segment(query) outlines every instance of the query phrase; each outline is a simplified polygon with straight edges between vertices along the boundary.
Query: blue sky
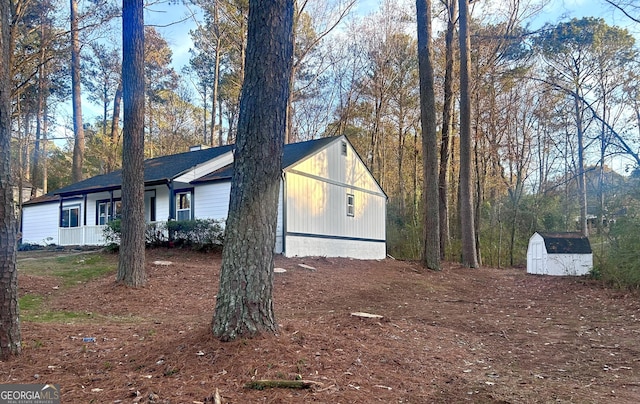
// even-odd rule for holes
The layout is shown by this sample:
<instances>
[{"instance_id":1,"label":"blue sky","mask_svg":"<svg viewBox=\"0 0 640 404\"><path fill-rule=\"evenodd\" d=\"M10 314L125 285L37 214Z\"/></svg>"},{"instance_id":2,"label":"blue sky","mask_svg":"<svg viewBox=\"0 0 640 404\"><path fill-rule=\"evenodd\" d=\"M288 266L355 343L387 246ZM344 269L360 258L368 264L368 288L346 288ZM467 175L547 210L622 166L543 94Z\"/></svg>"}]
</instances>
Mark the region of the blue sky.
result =
<instances>
[{"instance_id":1,"label":"blue sky","mask_svg":"<svg viewBox=\"0 0 640 404\"><path fill-rule=\"evenodd\" d=\"M156 27L166 39L173 52L173 64L175 69L179 74L182 67L187 64L190 56L189 51L192 45L189 31L195 29L201 16L197 15L197 9L193 7L190 8L181 4L174 4L160 3L147 9L145 13L145 23ZM615 11L602 0L550 0L544 9L531 23L531 28L537 28L547 22L554 23L562 19L579 18L587 16L602 17L610 24L624 27L630 29L640 41L640 24L634 24L619 11ZM380 8L381 0L359 0L354 11L362 16L374 12ZM88 123L101 114L100 109L85 100L83 104L84 120ZM478 0L478 6L492 4L492 8L504 3L500 0ZM408 1L410 5L414 0L396 0L400 1ZM534 2L540 0L528 0Z\"/></svg>"},{"instance_id":2,"label":"blue sky","mask_svg":"<svg viewBox=\"0 0 640 404\"><path fill-rule=\"evenodd\" d=\"M145 22L149 24L156 25L165 37L172 48L176 70L188 62L191 43L189 31L197 27L196 19L190 17L195 10L194 8L189 9L181 5L171 5L163 4L146 11ZM544 9L531 23L534 28L542 25L546 22L554 23L561 19L566 20L573 18L581 18L586 16L603 17L609 24L622 26L638 33L640 29L621 13L616 11L603 0L550 0ZM364 15L376 11L380 6L382 0L359 0L355 9L356 13ZM502 4L501 0L480 0L479 4Z\"/></svg>"}]
</instances>

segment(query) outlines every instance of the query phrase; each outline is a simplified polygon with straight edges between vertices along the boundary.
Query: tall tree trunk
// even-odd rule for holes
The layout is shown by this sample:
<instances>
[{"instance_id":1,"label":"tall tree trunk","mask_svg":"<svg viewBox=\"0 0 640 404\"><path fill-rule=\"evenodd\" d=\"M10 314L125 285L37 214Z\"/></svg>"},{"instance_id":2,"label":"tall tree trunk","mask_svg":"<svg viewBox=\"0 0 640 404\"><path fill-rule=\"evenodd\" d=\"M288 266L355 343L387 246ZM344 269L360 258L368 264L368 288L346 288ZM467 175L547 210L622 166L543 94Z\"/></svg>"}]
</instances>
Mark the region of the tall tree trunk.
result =
<instances>
[{"instance_id":1,"label":"tall tree trunk","mask_svg":"<svg viewBox=\"0 0 640 404\"><path fill-rule=\"evenodd\" d=\"M578 162L578 171L577 175L580 210L580 227L582 235L586 237L589 237L589 232L587 220L587 201L586 180L584 160L584 136L583 117L582 113L581 102L578 96L579 92L579 88L575 88L574 104L576 119Z\"/></svg>"},{"instance_id":2,"label":"tall tree trunk","mask_svg":"<svg viewBox=\"0 0 640 404\"><path fill-rule=\"evenodd\" d=\"M119 255L118 270L116 280L129 286L138 287L146 284L145 261L145 226L144 203L144 99L145 91L144 68L144 35L143 0L123 0L123 74L124 130L122 180L122 234Z\"/></svg>"},{"instance_id":3,"label":"tall tree trunk","mask_svg":"<svg viewBox=\"0 0 640 404\"><path fill-rule=\"evenodd\" d=\"M74 139L74 144L72 166L72 181L77 182L83 180L83 166L85 142L83 126L81 99L80 62L80 46L79 35L78 12L78 0L70 0L71 14L70 13L71 29L71 64L72 86L72 103L73 117Z\"/></svg>"},{"instance_id":4,"label":"tall tree trunk","mask_svg":"<svg viewBox=\"0 0 640 404\"><path fill-rule=\"evenodd\" d=\"M473 203L473 183L471 177L472 166L471 155L471 106L469 80L471 71L470 64L470 40L468 18L469 13L467 0L459 0L459 33L460 55L460 181L459 190L460 222L462 241L462 264L472 268L478 267L478 263L475 239L475 227Z\"/></svg>"},{"instance_id":5,"label":"tall tree trunk","mask_svg":"<svg viewBox=\"0 0 640 404\"><path fill-rule=\"evenodd\" d=\"M110 147L108 161L108 172L114 171L116 167L117 152L119 143L119 125L120 113L123 89L122 78L119 81L114 97L113 110L111 126L111 131L109 139Z\"/></svg>"},{"instance_id":6,"label":"tall tree trunk","mask_svg":"<svg viewBox=\"0 0 640 404\"><path fill-rule=\"evenodd\" d=\"M422 256L423 263L428 269L440 270L440 248L438 178L436 114L433 67L432 62L432 19L431 0L416 0L417 16L418 55L420 83L420 95L422 134L424 188L423 192L424 208L424 238Z\"/></svg>"},{"instance_id":7,"label":"tall tree trunk","mask_svg":"<svg viewBox=\"0 0 640 404\"><path fill-rule=\"evenodd\" d=\"M294 0L294 15L292 31L292 44L293 48L292 52L293 58L292 66L289 73L288 96L286 111L286 124L284 140L285 144L295 143L293 131L293 115L294 87L295 79L297 72L296 51L296 39L298 24L300 16L298 5L298 1Z\"/></svg>"},{"instance_id":8,"label":"tall tree trunk","mask_svg":"<svg viewBox=\"0 0 640 404\"><path fill-rule=\"evenodd\" d=\"M12 20L11 9L11 2L7 0L0 0L0 167L0 360L6 360L12 355L18 355L21 350L21 338L18 301L18 277L16 263L16 222L14 210L13 189L13 184L11 180L11 92L11 54L14 48L10 38L10 28Z\"/></svg>"},{"instance_id":9,"label":"tall tree trunk","mask_svg":"<svg viewBox=\"0 0 640 404\"><path fill-rule=\"evenodd\" d=\"M44 120L46 120L46 116L44 112L48 87L46 84L46 47L41 45L39 54L38 77L37 109L36 114L36 135L35 139L32 163L31 178L32 187L31 190L31 198L37 196L37 189L42 186L41 156L43 157L41 149L41 139L44 137L43 132ZM41 14L40 38L42 44L45 38L45 26L44 17Z\"/></svg>"},{"instance_id":10,"label":"tall tree trunk","mask_svg":"<svg viewBox=\"0 0 640 404\"><path fill-rule=\"evenodd\" d=\"M47 118L48 114L48 104L45 100L44 110L43 112L44 118L42 126L43 133L42 144L42 181L42 188L43 194L48 193L48 167L47 148L47 144L48 122Z\"/></svg>"},{"instance_id":11,"label":"tall tree trunk","mask_svg":"<svg viewBox=\"0 0 640 404\"><path fill-rule=\"evenodd\" d=\"M203 94L203 134L202 145L207 144L208 131L207 128L208 119L207 115L208 111L207 106L207 85L208 84L204 83L202 84L203 90L202 88ZM211 145L213 145L213 137L211 137L210 142Z\"/></svg>"},{"instance_id":12,"label":"tall tree trunk","mask_svg":"<svg viewBox=\"0 0 640 404\"><path fill-rule=\"evenodd\" d=\"M289 92L289 83L293 54L292 36L293 16L293 0L276 0L270 1L250 0L246 66L246 74L242 90L236 147L229 208L219 287L212 327L213 334L225 342L241 336L251 337L262 332L274 332L278 329L273 310L273 260L275 243L278 199L281 176L281 163L286 124L286 111Z\"/></svg>"},{"instance_id":13,"label":"tall tree trunk","mask_svg":"<svg viewBox=\"0 0 640 404\"><path fill-rule=\"evenodd\" d=\"M453 114L455 98L453 92L454 48L455 20L457 16L457 0L447 0L448 19L445 37L445 61L446 65L445 69L444 88L443 113L440 154L439 181L439 202L440 256L443 260L450 242L449 209L449 187L448 174L450 161L451 145L451 135L453 131Z\"/></svg>"},{"instance_id":14,"label":"tall tree trunk","mask_svg":"<svg viewBox=\"0 0 640 404\"><path fill-rule=\"evenodd\" d=\"M216 46L214 62L214 76L213 89L211 97L211 122L210 127L211 135L211 146L215 145L214 139L216 138L216 113L218 108L219 88L220 60L221 56L221 52L220 48L221 44L221 39L218 37ZM218 146L223 146L222 131L219 131L217 138L218 142Z\"/></svg>"},{"instance_id":15,"label":"tall tree trunk","mask_svg":"<svg viewBox=\"0 0 640 404\"><path fill-rule=\"evenodd\" d=\"M404 168L403 161L404 163L405 142L406 130L404 126L404 110L403 101L400 101L398 116L398 137L397 160L397 178L396 178L398 189L397 193L398 203L398 212L400 217L405 218L406 216L406 198L403 172Z\"/></svg>"},{"instance_id":16,"label":"tall tree trunk","mask_svg":"<svg viewBox=\"0 0 640 404\"><path fill-rule=\"evenodd\" d=\"M31 185L32 183L31 194L32 198L36 196L37 190L41 183L40 166L41 149L42 127L43 116L44 102L44 83L43 72L44 70L43 61L41 58L38 70L38 89L36 105L36 127L32 161L31 162Z\"/></svg>"},{"instance_id":17,"label":"tall tree trunk","mask_svg":"<svg viewBox=\"0 0 640 404\"><path fill-rule=\"evenodd\" d=\"M223 103L219 101L218 106L218 123L219 121L218 127L218 131L219 145L223 145L224 144L223 139ZM229 144L229 135L227 138ZM230 128L228 133L230 134Z\"/></svg>"}]
</instances>

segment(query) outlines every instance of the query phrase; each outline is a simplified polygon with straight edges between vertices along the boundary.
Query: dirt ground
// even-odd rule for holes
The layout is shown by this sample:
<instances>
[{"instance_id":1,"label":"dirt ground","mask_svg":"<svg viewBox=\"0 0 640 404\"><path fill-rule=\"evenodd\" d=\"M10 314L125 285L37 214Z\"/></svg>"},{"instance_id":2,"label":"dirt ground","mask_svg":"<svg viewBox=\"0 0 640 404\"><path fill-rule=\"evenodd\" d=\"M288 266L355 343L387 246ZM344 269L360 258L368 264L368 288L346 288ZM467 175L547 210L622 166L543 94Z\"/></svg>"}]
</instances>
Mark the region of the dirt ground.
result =
<instances>
[{"instance_id":1,"label":"dirt ground","mask_svg":"<svg viewBox=\"0 0 640 404\"><path fill-rule=\"evenodd\" d=\"M43 294L50 309L86 313L86 318L69 323L49 322L22 322L23 356L0 364L0 383L53 383L61 385L63 403L214 403L216 390L224 403L464 403L639 403L640 397L640 297L605 288L597 282L581 278L528 276L523 269L468 269L447 263L441 272L424 271L417 263L392 260L372 261L326 258L286 259L278 256L276 266L287 270L275 275L275 309L280 328L278 335L221 343L208 333L217 290L220 255L161 249L147 251L148 286L137 290L115 285L113 275L69 287L58 287L56 278L19 275L20 293ZM269 388L261 391L244 387L248 382L261 379L301 379L313 382L310 389ZM352 316L353 311L383 315L382 320ZM96 342L83 342L83 337L94 337ZM158 261L172 261L171 265L153 264Z\"/></svg>"}]
</instances>

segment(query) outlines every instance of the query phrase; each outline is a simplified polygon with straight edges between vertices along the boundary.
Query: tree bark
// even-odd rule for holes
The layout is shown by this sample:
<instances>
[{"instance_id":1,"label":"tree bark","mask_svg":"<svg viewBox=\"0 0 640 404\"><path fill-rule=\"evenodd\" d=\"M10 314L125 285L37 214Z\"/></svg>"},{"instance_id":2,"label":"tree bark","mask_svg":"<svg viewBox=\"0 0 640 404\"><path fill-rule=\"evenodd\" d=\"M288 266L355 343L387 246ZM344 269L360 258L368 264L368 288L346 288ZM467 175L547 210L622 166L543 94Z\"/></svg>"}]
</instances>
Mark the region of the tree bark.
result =
<instances>
[{"instance_id":1,"label":"tree bark","mask_svg":"<svg viewBox=\"0 0 640 404\"><path fill-rule=\"evenodd\" d=\"M441 135L439 175L439 209L440 249L440 258L445 259L446 252L450 242L449 209L449 185L448 174L450 161L451 145L451 135L453 131L453 115L455 98L453 92L454 48L455 21L457 14L457 0L447 0L448 17L447 30L445 36L445 65L443 115Z\"/></svg>"},{"instance_id":2,"label":"tree bark","mask_svg":"<svg viewBox=\"0 0 640 404\"><path fill-rule=\"evenodd\" d=\"M18 355L21 350L21 338L18 301L18 283L16 263L16 222L14 210L13 190L11 178L11 150L10 146L11 134L11 77L10 73L11 55L14 49L10 38L11 15L10 0L0 0L0 67L0 111L0 275L0 360L6 360L12 355Z\"/></svg>"},{"instance_id":3,"label":"tree bark","mask_svg":"<svg viewBox=\"0 0 640 404\"><path fill-rule=\"evenodd\" d=\"M576 116L577 145L578 159L577 165L578 171L577 175L580 210L580 224L581 234L586 237L589 237L589 232L587 218L587 201L586 180L584 158L584 137L583 114L581 106L581 100L576 96L574 99L575 112ZM577 87L574 92L579 95L579 90Z\"/></svg>"},{"instance_id":4,"label":"tree bark","mask_svg":"<svg viewBox=\"0 0 640 404\"><path fill-rule=\"evenodd\" d=\"M230 200L221 270L220 283L212 326L213 334L223 341L229 341L241 336L251 337L263 332L277 332L277 326L273 310L273 261L278 200L281 176L281 163L286 124L286 112L289 90L289 82L293 53L292 36L293 14L293 0L276 0L268 2L251 0L250 5L245 77L242 92Z\"/></svg>"},{"instance_id":5,"label":"tree bark","mask_svg":"<svg viewBox=\"0 0 640 404\"><path fill-rule=\"evenodd\" d=\"M122 184L122 231L117 276L116 280L128 286L137 287L142 286L146 283L145 262L145 227L144 204L144 99L145 91L144 68L144 37L143 0L123 0L123 89L124 123Z\"/></svg>"},{"instance_id":6,"label":"tree bark","mask_svg":"<svg viewBox=\"0 0 640 404\"><path fill-rule=\"evenodd\" d=\"M84 135L82 114L81 97L80 64L80 48L78 18L78 4L77 0L70 0L70 4L71 12L70 16L71 26L71 64L72 86L72 105L73 117L74 139L74 144L72 166L72 182L77 182L83 180L83 167L85 140Z\"/></svg>"},{"instance_id":7,"label":"tree bark","mask_svg":"<svg viewBox=\"0 0 640 404\"><path fill-rule=\"evenodd\" d=\"M122 95L123 90L122 77L120 80L114 96L113 110L110 137L110 147L107 170L112 173L116 168L116 162L119 139L119 124L121 104L123 93Z\"/></svg>"},{"instance_id":8,"label":"tree bark","mask_svg":"<svg viewBox=\"0 0 640 404\"><path fill-rule=\"evenodd\" d=\"M460 179L459 192L460 220L462 244L462 264L472 268L478 267L477 251L475 241L475 226L473 202L473 183L471 177L472 168L471 155L471 105L469 83L471 69L470 64L470 42L468 18L468 5L467 0L459 0L459 33L460 55Z\"/></svg>"},{"instance_id":9,"label":"tree bark","mask_svg":"<svg viewBox=\"0 0 640 404\"><path fill-rule=\"evenodd\" d=\"M419 73L420 79L420 96L422 135L424 187L423 193L424 207L423 236L424 234L422 257L423 265L430 269L440 270L440 238L439 223L438 168L435 94L434 87L434 76L432 60L432 22L431 0L416 0Z\"/></svg>"}]
</instances>

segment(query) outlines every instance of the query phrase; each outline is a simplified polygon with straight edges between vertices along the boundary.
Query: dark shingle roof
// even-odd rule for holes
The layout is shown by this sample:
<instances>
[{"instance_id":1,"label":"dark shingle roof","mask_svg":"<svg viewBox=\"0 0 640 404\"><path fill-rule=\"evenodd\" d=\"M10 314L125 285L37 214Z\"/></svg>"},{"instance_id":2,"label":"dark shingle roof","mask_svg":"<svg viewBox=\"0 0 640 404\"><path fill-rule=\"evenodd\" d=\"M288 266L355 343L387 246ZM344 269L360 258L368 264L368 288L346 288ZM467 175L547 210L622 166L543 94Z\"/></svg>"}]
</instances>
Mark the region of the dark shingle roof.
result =
<instances>
[{"instance_id":1,"label":"dark shingle roof","mask_svg":"<svg viewBox=\"0 0 640 404\"><path fill-rule=\"evenodd\" d=\"M336 137L327 137L303 142L288 144L284 146L281 168L284 169L296 163L306 157L316 152L335 140L340 136ZM227 180L231 178L233 173L233 164L230 164L191 182L196 183L210 182L222 180Z\"/></svg>"},{"instance_id":2,"label":"dark shingle roof","mask_svg":"<svg viewBox=\"0 0 640 404\"><path fill-rule=\"evenodd\" d=\"M198 165L220 156L234 149L235 145L228 145L219 147L181 153L149 159L145 161L144 172L144 180L147 185L165 183ZM41 203L59 200L59 196L66 197L88 193L120 189L122 181L122 171L118 170L111 173L95 176L59 189L49 193L43 197L34 199L31 203ZM329 137L297 143L284 145L282 164L283 169L295 163L321 149L339 137ZM231 178L233 171L233 165L231 164L192 182L199 183Z\"/></svg>"},{"instance_id":3,"label":"dark shingle roof","mask_svg":"<svg viewBox=\"0 0 640 404\"><path fill-rule=\"evenodd\" d=\"M592 253L590 243L587 237L583 236L579 233L574 233L569 232L565 233L538 233L543 237L548 254L566 254L570 253L583 254L588 254Z\"/></svg>"},{"instance_id":4,"label":"dark shingle roof","mask_svg":"<svg viewBox=\"0 0 640 404\"><path fill-rule=\"evenodd\" d=\"M146 184L160 183L168 181L196 166L219 156L233 149L234 145L228 145L219 147L187 152L178 154L159 157L146 160L144 168L144 180ZM120 189L122 181L122 173L120 169L111 173L95 176L59 189L52 193L56 195L68 196L81 193L102 191L107 190Z\"/></svg>"}]
</instances>

